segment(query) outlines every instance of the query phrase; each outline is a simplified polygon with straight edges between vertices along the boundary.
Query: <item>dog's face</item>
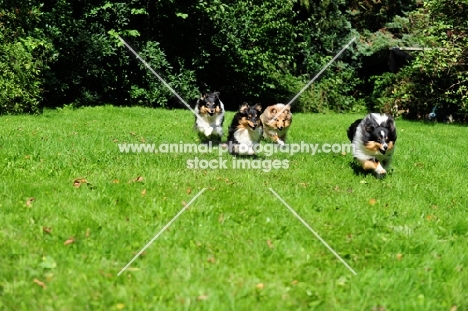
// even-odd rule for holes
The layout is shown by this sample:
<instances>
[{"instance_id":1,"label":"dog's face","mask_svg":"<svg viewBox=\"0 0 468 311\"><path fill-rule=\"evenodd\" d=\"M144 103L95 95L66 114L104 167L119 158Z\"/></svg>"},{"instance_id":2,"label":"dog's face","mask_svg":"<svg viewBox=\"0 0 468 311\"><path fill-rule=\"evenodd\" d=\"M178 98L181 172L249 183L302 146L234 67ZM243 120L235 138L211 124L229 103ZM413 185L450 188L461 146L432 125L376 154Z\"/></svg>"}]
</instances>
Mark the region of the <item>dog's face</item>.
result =
<instances>
[{"instance_id":1,"label":"dog's face","mask_svg":"<svg viewBox=\"0 0 468 311\"><path fill-rule=\"evenodd\" d=\"M366 134L366 139L365 143L366 145L366 149L377 152L380 152L383 156L389 151L393 149L396 141L396 130L394 120L390 117L380 124L379 125L373 117L369 117L364 120L363 126Z\"/></svg>"},{"instance_id":2,"label":"dog's face","mask_svg":"<svg viewBox=\"0 0 468 311\"><path fill-rule=\"evenodd\" d=\"M259 117L261 113L261 106L258 104L251 106L249 104L245 103L240 106L239 112L238 112L240 116L239 122L239 126L246 128L251 128L249 129L255 130L259 125L260 121Z\"/></svg>"},{"instance_id":3,"label":"dog's face","mask_svg":"<svg viewBox=\"0 0 468 311\"><path fill-rule=\"evenodd\" d=\"M276 117L277 114L282 110L284 106L282 105L275 105L267 107L267 108L264 113L266 116L266 125L273 128L280 130L280 131L290 126L292 121L292 115L290 111L289 107L283 110L281 114Z\"/></svg>"},{"instance_id":4,"label":"dog's face","mask_svg":"<svg viewBox=\"0 0 468 311\"><path fill-rule=\"evenodd\" d=\"M209 93L202 95L202 96L198 102L198 108L200 112L200 114L204 115L208 114L208 115L212 116L221 112L221 108L219 98L219 92L212 92L214 93Z\"/></svg>"}]
</instances>

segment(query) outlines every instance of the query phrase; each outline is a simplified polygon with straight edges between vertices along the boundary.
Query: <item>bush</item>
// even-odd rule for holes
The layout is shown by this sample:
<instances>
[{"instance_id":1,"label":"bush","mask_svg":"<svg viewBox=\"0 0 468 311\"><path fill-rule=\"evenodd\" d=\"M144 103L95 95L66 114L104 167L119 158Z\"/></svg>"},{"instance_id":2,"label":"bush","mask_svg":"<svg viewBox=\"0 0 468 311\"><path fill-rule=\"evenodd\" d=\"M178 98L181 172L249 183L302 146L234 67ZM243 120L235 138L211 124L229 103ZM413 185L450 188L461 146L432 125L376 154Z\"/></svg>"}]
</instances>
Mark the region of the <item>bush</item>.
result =
<instances>
[{"instance_id":1,"label":"bush","mask_svg":"<svg viewBox=\"0 0 468 311\"><path fill-rule=\"evenodd\" d=\"M40 109L40 105L43 99L44 91L44 72L48 69L47 64L52 58L52 45L45 39L41 30L36 28L38 16L40 15L39 9L39 5L31 7L26 3L20 1L14 5L7 3L0 11L1 20L0 27L0 114L37 113Z\"/></svg>"},{"instance_id":2,"label":"bush","mask_svg":"<svg viewBox=\"0 0 468 311\"><path fill-rule=\"evenodd\" d=\"M417 119L424 119L429 117L431 112L435 112L435 118L441 121L447 120L468 121L468 74L466 60L468 53L468 35L466 27L466 14L468 14L468 2L460 0L431 0L424 3L423 7L411 13L408 18L406 28L408 28L413 41L418 41L421 46L428 49L414 52L415 59L395 75L389 74L375 79L376 83L373 95L374 100L380 109L387 112L404 113L408 118Z\"/></svg>"}]
</instances>

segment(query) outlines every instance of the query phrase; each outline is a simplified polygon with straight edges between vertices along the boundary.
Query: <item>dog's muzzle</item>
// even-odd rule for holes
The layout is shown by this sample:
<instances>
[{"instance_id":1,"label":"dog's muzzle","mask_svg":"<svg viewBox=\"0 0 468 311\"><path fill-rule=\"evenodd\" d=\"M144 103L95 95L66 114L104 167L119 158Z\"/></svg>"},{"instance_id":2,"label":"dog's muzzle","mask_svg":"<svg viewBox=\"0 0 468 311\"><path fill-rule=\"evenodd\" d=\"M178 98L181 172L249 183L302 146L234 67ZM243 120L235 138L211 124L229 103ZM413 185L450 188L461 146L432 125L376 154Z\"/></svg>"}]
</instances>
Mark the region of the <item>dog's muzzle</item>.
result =
<instances>
[{"instance_id":1,"label":"dog's muzzle","mask_svg":"<svg viewBox=\"0 0 468 311\"><path fill-rule=\"evenodd\" d=\"M381 147L380 151L384 156L388 148L388 144L387 143L383 143L382 145L382 149Z\"/></svg>"}]
</instances>

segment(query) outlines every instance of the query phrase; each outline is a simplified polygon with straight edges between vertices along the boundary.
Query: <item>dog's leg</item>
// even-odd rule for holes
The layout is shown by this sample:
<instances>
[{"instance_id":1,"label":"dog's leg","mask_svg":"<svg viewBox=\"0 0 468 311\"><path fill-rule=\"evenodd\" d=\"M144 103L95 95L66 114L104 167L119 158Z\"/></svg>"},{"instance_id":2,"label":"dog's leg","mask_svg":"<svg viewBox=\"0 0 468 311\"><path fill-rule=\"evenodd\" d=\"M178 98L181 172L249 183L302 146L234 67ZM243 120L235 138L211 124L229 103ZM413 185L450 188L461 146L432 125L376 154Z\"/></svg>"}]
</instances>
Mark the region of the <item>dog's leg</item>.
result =
<instances>
[{"instance_id":1,"label":"dog's leg","mask_svg":"<svg viewBox=\"0 0 468 311\"><path fill-rule=\"evenodd\" d=\"M376 173L381 175L386 174L386 170L384 168L381 164L381 163L377 161L376 164L377 162L377 166L375 170Z\"/></svg>"},{"instance_id":2,"label":"dog's leg","mask_svg":"<svg viewBox=\"0 0 468 311\"><path fill-rule=\"evenodd\" d=\"M386 171L382 166L379 161L373 160L375 159L371 159L369 160L361 160L359 161L364 170L372 170L376 172L378 174L386 174Z\"/></svg>"},{"instance_id":3,"label":"dog's leg","mask_svg":"<svg viewBox=\"0 0 468 311\"><path fill-rule=\"evenodd\" d=\"M278 136L278 142L280 145L284 145L286 140L286 134L285 134L281 136Z\"/></svg>"}]
</instances>

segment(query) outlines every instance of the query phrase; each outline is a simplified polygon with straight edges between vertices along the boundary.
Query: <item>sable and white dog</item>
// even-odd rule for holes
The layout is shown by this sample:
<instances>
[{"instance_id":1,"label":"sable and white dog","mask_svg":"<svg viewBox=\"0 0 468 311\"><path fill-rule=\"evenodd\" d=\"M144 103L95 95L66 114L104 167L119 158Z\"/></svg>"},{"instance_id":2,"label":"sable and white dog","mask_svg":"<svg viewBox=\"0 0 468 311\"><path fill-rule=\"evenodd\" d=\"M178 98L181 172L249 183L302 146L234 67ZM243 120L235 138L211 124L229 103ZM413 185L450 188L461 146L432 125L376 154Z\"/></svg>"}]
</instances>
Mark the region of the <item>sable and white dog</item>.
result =
<instances>
[{"instance_id":1,"label":"sable and white dog","mask_svg":"<svg viewBox=\"0 0 468 311\"><path fill-rule=\"evenodd\" d=\"M280 145L284 145L287 135L288 130L292 122L292 114L289 107L285 108L286 105L279 103L274 105L268 106L261 115L260 118L263 128L263 137L268 140L278 143ZM281 114L277 115L282 110Z\"/></svg>"},{"instance_id":2,"label":"sable and white dog","mask_svg":"<svg viewBox=\"0 0 468 311\"><path fill-rule=\"evenodd\" d=\"M228 139L228 148L230 153L241 155L254 155L256 145L260 142L262 135L262 126L259 118L262 109L260 105L251 106L247 103L243 103L235 115L229 128Z\"/></svg>"},{"instance_id":3,"label":"sable and white dog","mask_svg":"<svg viewBox=\"0 0 468 311\"><path fill-rule=\"evenodd\" d=\"M219 98L220 92L212 92L203 94L196 104L195 111L202 120L195 116L195 128L202 143L205 143L211 141L220 142L223 135L223 131L224 113L225 113L224 106Z\"/></svg>"},{"instance_id":4,"label":"sable and white dog","mask_svg":"<svg viewBox=\"0 0 468 311\"><path fill-rule=\"evenodd\" d=\"M395 123L393 118L385 114L370 113L363 119L356 120L347 130L347 134L353 146L353 153L354 157L361 165L364 170L371 170L380 176L386 174L391 162L397 136Z\"/></svg>"}]
</instances>

